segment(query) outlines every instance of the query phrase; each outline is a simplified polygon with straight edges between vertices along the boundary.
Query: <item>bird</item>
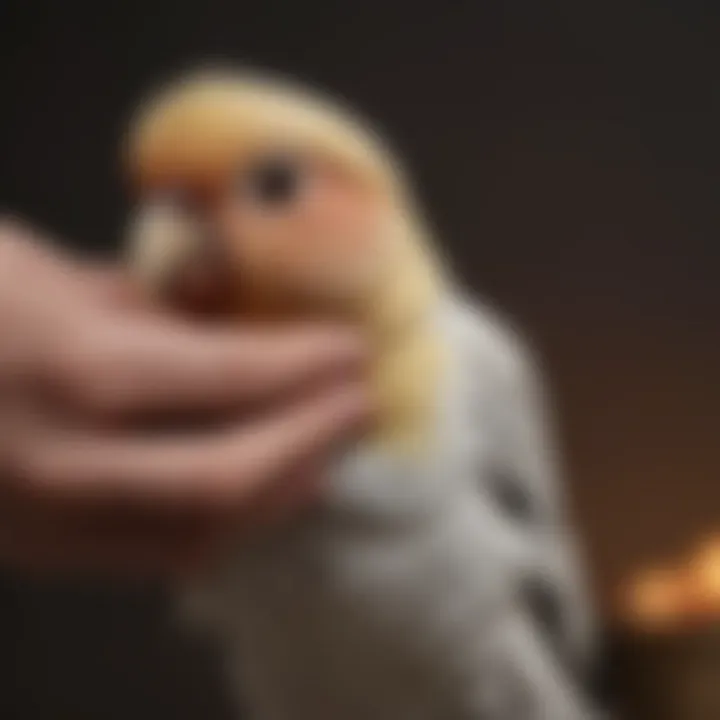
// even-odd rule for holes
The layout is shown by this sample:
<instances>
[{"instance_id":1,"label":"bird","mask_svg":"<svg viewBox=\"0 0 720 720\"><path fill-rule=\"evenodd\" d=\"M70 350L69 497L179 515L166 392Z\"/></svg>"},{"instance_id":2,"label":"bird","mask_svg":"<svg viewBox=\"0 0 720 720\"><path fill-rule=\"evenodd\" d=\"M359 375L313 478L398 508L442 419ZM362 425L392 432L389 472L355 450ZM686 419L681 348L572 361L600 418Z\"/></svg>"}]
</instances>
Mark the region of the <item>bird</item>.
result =
<instances>
[{"instance_id":1,"label":"bird","mask_svg":"<svg viewBox=\"0 0 720 720\"><path fill-rule=\"evenodd\" d=\"M333 460L326 493L311 513L270 536L232 546L206 573L176 591L187 620L213 637L240 717L262 720L578 720L597 717L583 674L593 661L595 631L578 534L566 502L549 400L534 354L510 321L466 291L417 200L410 176L382 133L345 100L291 78L246 67L203 67L163 86L139 105L123 145L123 161L134 208L126 239L131 269L145 286L170 306L208 322L293 323L309 318L352 322L365 334L369 345L368 377L377 422Z\"/></svg>"}]
</instances>

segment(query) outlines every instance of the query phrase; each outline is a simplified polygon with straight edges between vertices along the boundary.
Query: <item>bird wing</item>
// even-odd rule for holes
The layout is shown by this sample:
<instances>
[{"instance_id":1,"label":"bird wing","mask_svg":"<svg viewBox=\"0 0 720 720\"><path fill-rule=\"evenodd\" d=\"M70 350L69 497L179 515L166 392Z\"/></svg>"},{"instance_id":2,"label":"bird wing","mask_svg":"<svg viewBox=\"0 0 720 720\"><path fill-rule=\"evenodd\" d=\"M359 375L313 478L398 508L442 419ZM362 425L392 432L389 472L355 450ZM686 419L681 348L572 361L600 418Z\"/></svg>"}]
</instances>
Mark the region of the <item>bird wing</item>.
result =
<instances>
[{"instance_id":1,"label":"bird wing","mask_svg":"<svg viewBox=\"0 0 720 720\"><path fill-rule=\"evenodd\" d=\"M476 386L468 395L474 405L473 414L487 438L474 471L482 501L491 505L524 557L517 588L518 606L526 626L536 633L538 650L580 692L585 692L594 661L595 647L594 613L588 596L578 534L571 519L547 390L533 354L510 325L488 308L464 304L464 353L472 369L468 376Z\"/></svg>"}]
</instances>

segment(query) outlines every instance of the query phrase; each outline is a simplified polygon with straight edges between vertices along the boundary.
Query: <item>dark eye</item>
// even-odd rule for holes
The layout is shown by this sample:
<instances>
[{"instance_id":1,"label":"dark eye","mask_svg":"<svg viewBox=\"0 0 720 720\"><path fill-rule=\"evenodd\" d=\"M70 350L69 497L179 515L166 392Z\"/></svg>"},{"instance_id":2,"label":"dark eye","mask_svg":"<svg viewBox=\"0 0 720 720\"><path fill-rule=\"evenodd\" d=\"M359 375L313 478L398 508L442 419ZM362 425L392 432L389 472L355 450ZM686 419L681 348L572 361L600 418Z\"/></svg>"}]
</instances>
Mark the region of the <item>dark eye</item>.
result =
<instances>
[{"instance_id":1,"label":"dark eye","mask_svg":"<svg viewBox=\"0 0 720 720\"><path fill-rule=\"evenodd\" d=\"M279 208L286 206L295 200L301 188L302 173L300 163L296 158L286 157L269 158L255 166L245 178L246 185L253 200L266 207Z\"/></svg>"}]
</instances>

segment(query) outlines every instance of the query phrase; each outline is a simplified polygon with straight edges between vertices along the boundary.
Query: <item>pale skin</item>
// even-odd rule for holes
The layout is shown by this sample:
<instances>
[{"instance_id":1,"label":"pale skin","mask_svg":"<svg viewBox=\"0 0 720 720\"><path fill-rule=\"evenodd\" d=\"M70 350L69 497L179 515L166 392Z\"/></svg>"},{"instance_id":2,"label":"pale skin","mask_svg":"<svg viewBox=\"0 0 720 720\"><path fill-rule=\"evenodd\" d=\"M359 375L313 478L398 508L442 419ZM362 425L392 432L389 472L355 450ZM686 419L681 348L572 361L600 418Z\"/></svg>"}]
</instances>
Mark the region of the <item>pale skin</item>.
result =
<instances>
[{"instance_id":1,"label":"pale skin","mask_svg":"<svg viewBox=\"0 0 720 720\"><path fill-rule=\"evenodd\" d=\"M322 486L322 467L330 454L364 427L370 412L363 382L364 345L354 331L340 327L299 327L292 330L201 326L170 316L148 302L117 269L87 265L54 249L40 233L10 221L0 224L0 563L25 570L99 574L127 577L164 577L192 571L220 547L228 534L262 532L312 503ZM192 418L192 424L178 430L177 418ZM161 430L169 417L176 421L175 429Z\"/></svg>"}]
</instances>

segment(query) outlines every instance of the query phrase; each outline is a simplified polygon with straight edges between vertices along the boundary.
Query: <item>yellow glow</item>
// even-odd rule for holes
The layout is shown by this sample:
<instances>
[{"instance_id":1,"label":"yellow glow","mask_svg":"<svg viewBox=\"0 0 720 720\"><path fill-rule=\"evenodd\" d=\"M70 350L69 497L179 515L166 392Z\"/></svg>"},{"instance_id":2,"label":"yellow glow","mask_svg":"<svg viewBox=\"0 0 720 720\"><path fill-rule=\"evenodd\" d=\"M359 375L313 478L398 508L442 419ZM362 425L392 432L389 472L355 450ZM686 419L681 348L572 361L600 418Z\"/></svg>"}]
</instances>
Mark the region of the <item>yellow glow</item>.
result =
<instances>
[{"instance_id":1,"label":"yellow glow","mask_svg":"<svg viewBox=\"0 0 720 720\"><path fill-rule=\"evenodd\" d=\"M704 543L694 557L692 564L692 573L695 580L706 592L716 597L719 605L718 609L720 610L720 537L714 537Z\"/></svg>"},{"instance_id":2,"label":"yellow glow","mask_svg":"<svg viewBox=\"0 0 720 720\"><path fill-rule=\"evenodd\" d=\"M683 601L682 585L672 570L649 570L640 575L631 587L629 595L629 609L632 619L645 627L656 629L668 628L682 617Z\"/></svg>"}]
</instances>

